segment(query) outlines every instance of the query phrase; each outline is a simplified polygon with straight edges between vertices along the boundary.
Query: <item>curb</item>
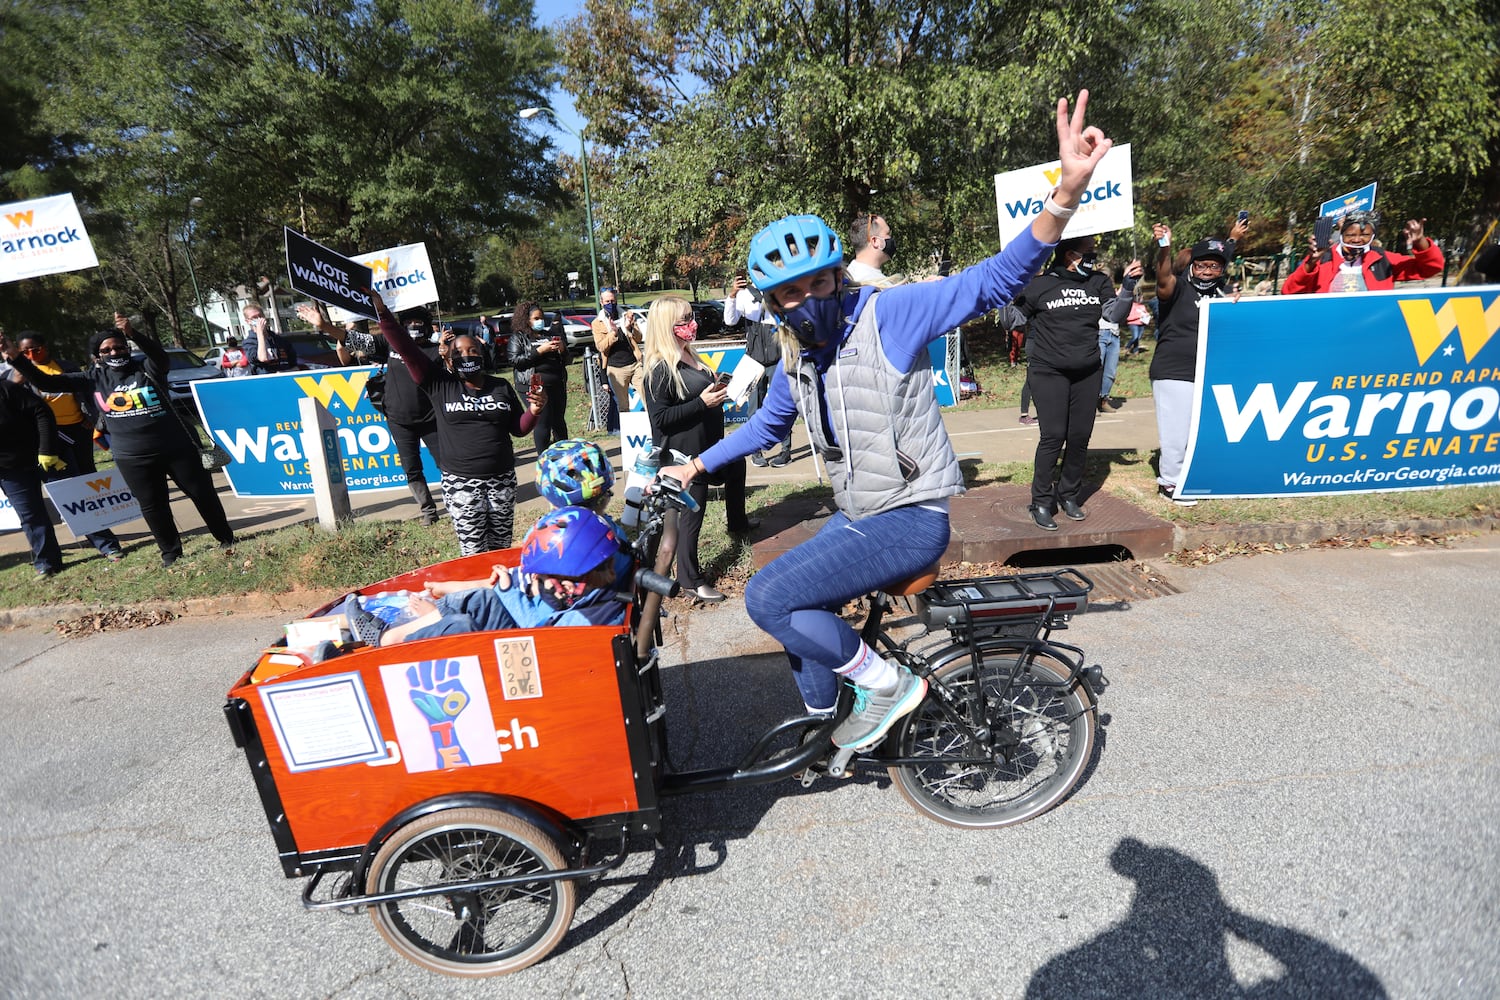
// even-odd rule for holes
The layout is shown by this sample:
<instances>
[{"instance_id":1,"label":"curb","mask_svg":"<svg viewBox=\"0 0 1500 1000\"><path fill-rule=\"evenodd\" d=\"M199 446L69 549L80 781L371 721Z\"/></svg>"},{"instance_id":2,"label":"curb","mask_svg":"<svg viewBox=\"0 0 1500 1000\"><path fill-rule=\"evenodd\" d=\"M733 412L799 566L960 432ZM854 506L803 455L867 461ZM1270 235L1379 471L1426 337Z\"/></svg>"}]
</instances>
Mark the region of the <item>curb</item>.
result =
<instances>
[{"instance_id":1,"label":"curb","mask_svg":"<svg viewBox=\"0 0 1500 1000\"><path fill-rule=\"evenodd\" d=\"M1500 517L1488 515L1469 518L1416 518L1363 521L1299 522L1287 523L1245 524L1193 527L1175 526L1174 531L1174 551L1188 550L1210 545L1233 543L1256 544L1309 544L1337 537L1366 537L1374 535L1410 533L1431 536L1459 532L1487 533L1500 530Z\"/></svg>"},{"instance_id":2,"label":"curb","mask_svg":"<svg viewBox=\"0 0 1500 1000\"><path fill-rule=\"evenodd\" d=\"M147 601L133 604L67 603L36 607L0 609L0 628L12 628L22 626L53 626L56 622L108 611L167 612L176 617L203 617L281 611L300 616L310 608L325 603L343 591L330 591L324 592L309 592L301 591L278 594L244 594L174 600Z\"/></svg>"}]
</instances>

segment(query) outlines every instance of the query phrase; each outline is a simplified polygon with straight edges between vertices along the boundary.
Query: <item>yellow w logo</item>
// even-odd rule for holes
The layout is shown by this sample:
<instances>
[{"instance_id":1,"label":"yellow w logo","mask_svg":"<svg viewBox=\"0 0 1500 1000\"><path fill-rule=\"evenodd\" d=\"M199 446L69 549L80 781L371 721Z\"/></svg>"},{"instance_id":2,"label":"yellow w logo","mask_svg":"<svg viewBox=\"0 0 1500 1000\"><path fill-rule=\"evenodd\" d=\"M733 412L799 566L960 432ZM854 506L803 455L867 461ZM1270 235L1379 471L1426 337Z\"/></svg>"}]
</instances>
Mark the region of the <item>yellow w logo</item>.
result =
<instances>
[{"instance_id":1,"label":"yellow w logo","mask_svg":"<svg viewBox=\"0 0 1500 1000\"><path fill-rule=\"evenodd\" d=\"M1486 308L1478 297L1455 297L1449 299L1435 312L1430 299L1404 299L1399 302L1419 363L1424 364L1456 328L1459 333L1467 364L1473 360L1500 328L1500 295Z\"/></svg>"},{"instance_id":2,"label":"yellow w logo","mask_svg":"<svg viewBox=\"0 0 1500 1000\"><path fill-rule=\"evenodd\" d=\"M7 214L5 217L12 227L18 229L24 226L30 227L33 223L34 210L26 210L28 211L11 214Z\"/></svg>"},{"instance_id":3,"label":"yellow w logo","mask_svg":"<svg viewBox=\"0 0 1500 1000\"><path fill-rule=\"evenodd\" d=\"M1044 169L1044 175L1051 186L1056 187L1059 181L1062 172L1060 167L1055 169Z\"/></svg>"},{"instance_id":4,"label":"yellow w logo","mask_svg":"<svg viewBox=\"0 0 1500 1000\"><path fill-rule=\"evenodd\" d=\"M389 258L373 259L368 262L373 274L385 273L389 273L390 267L390 263Z\"/></svg>"},{"instance_id":5,"label":"yellow w logo","mask_svg":"<svg viewBox=\"0 0 1500 1000\"><path fill-rule=\"evenodd\" d=\"M356 409L369 373L364 370L348 374L336 373L318 377L298 376L295 380L306 396L317 400L326 408L330 408L332 398L337 396L351 412Z\"/></svg>"},{"instance_id":6,"label":"yellow w logo","mask_svg":"<svg viewBox=\"0 0 1500 1000\"><path fill-rule=\"evenodd\" d=\"M97 493L109 489L112 481L112 477L107 477L102 479L86 481L86 485L92 490Z\"/></svg>"}]
</instances>

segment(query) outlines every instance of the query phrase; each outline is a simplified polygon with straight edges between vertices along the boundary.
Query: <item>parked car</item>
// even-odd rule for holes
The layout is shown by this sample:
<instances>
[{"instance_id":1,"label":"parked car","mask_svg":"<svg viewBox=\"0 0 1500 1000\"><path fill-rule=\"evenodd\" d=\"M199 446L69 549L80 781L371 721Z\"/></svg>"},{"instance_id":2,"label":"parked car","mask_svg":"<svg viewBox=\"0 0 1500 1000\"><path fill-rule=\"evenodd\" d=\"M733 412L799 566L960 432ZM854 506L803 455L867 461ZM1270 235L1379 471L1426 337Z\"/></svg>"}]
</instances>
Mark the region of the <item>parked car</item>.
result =
<instances>
[{"instance_id":1,"label":"parked car","mask_svg":"<svg viewBox=\"0 0 1500 1000\"><path fill-rule=\"evenodd\" d=\"M711 339L722 335L724 307L723 301L692 301L690 305L698 325L698 338L703 339Z\"/></svg>"},{"instance_id":2,"label":"parked car","mask_svg":"<svg viewBox=\"0 0 1500 1000\"><path fill-rule=\"evenodd\" d=\"M507 347L510 334L509 313L502 317L492 317L489 322L490 330L489 341L495 351L503 353ZM450 320L441 324L442 327L449 328L458 333L484 338L480 331L480 325L478 317Z\"/></svg>"},{"instance_id":3,"label":"parked car","mask_svg":"<svg viewBox=\"0 0 1500 1000\"><path fill-rule=\"evenodd\" d=\"M305 331L281 335L283 339L291 343L295 349L299 367L309 369L336 367L341 364L339 359L335 342L325 335L315 331Z\"/></svg>"},{"instance_id":4,"label":"parked car","mask_svg":"<svg viewBox=\"0 0 1500 1000\"><path fill-rule=\"evenodd\" d=\"M336 346L332 340L321 334L314 332L303 332L286 335L282 335L284 339L291 341L297 352L299 367L306 369L318 369L340 366ZM218 367L226 350L223 345L216 345L203 352L201 356L207 364Z\"/></svg>"},{"instance_id":5,"label":"parked car","mask_svg":"<svg viewBox=\"0 0 1500 1000\"><path fill-rule=\"evenodd\" d=\"M224 378L224 374L215 364L211 364L189 349L177 347L166 347L170 367L166 377L168 394L175 408L184 415L196 419L197 411L190 386L192 382L203 379ZM133 353L134 360L144 363L145 354L138 351Z\"/></svg>"}]
</instances>

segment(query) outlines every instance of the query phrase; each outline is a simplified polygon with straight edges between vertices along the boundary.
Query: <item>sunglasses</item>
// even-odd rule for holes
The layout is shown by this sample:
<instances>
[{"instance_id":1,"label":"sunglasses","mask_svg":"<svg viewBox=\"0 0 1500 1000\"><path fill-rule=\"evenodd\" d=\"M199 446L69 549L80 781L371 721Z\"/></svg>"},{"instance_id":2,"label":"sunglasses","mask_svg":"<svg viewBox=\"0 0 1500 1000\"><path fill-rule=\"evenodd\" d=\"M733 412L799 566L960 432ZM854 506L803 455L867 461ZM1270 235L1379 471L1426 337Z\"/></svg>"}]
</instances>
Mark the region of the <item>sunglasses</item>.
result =
<instances>
[{"instance_id":1,"label":"sunglasses","mask_svg":"<svg viewBox=\"0 0 1500 1000\"><path fill-rule=\"evenodd\" d=\"M43 347L28 347L20 350L20 353L24 355L29 356L45 353L47 348Z\"/></svg>"},{"instance_id":2,"label":"sunglasses","mask_svg":"<svg viewBox=\"0 0 1500 1000\"><path fill-rule=\"evenodd\" d=\"M120 346L114 347L103 347L99 348L98 352L99 356L129 354L130 350L128 347Z\"/></svg>"}]
</instances>

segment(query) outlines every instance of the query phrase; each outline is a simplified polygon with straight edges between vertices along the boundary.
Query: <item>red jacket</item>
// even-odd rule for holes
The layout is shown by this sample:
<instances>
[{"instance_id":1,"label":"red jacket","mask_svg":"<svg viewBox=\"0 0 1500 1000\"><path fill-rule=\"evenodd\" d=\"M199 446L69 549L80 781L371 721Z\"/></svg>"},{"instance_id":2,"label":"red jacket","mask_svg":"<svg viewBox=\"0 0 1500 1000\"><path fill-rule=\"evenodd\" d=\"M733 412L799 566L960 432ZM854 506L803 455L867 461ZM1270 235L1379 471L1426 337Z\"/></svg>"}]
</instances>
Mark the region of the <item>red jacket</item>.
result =
<instances>
[{"instance_id":1,"label":"red jacket","mask_svg":"<svg viewBox=\"0 0 1500 1000\"><path fill-rule=\"evenodd\" d=\"M1377 250L1367 250L1361 263L1366 290L1391 289L1396 281L1418 280L1438 274L1444 267L1444 256L1436 241L1429 239L1427 248L1414 251L1414 256L1409 256ZM1282 286L1282 295L1324 293L1331 289L1342 263L1342 254L1326 249L1318 260L1316 269L1310 273L1305 267L1312 256L1307 257L1294 268Z\"/></svg>"}]
</instances>

